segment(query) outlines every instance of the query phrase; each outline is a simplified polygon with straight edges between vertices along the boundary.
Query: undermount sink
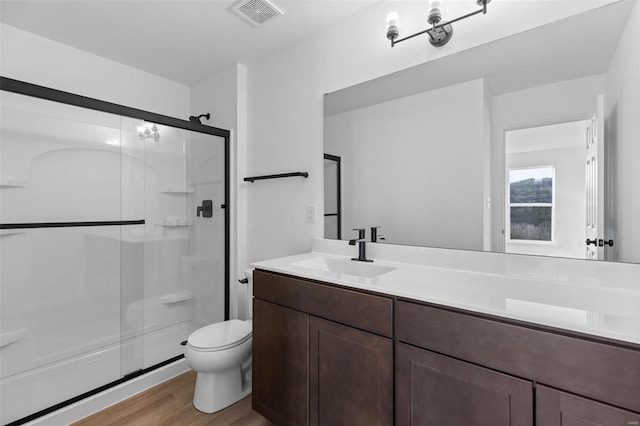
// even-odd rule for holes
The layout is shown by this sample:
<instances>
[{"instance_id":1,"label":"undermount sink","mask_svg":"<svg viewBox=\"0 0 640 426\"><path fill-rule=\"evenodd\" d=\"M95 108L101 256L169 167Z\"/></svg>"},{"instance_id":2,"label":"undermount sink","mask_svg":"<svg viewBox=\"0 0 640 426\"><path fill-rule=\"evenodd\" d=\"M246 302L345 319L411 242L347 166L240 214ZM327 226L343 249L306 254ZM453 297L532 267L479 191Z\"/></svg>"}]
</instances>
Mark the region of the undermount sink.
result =
<instances>
[{"instance_id":1,"label":"undermount sink","mask_svg":"<svg viewBox=\"0 0 640 426\"><path fill-rule=\"evenodd\" d=\"M293 263L290 265L299 267L322 271L338 273L368 278L372 278L394 270L397 268L379 265L372 263L348 260L336 259L324 257L318 257Z\"/></svg>"}]
</instances>

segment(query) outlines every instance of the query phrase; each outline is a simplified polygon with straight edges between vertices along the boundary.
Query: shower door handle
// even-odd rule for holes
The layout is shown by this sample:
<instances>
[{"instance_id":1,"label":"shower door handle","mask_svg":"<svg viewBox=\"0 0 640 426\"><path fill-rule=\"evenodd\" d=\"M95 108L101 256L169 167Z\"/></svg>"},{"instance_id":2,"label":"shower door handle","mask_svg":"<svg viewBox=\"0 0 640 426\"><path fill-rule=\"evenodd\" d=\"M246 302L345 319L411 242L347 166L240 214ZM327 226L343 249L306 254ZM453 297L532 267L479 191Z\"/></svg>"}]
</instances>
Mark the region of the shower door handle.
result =
<instances>
[{"instance_id":1,"label":"shower door handle","mask_svg":"<svg viewBox=\"0 0 640 426\"><path fill-rule=\"evenodd\" d=\"M213 214L213 207L212 200L202 200L202 205L197 207L197 216L200 217L202 213L202 217L207 218L211 218Z\"/></svg>"}]
</instances>

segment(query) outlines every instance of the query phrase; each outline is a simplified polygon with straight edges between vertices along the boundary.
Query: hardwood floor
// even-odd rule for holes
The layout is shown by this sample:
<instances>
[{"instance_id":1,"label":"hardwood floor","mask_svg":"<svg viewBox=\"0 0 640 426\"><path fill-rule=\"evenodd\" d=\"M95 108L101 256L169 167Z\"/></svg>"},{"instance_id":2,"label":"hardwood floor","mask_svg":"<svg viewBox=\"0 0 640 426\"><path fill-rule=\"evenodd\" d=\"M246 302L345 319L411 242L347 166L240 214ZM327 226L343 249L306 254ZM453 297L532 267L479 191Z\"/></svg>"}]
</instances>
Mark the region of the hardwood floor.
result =
<instances>
[{"instance_id":1,"label":"hardwood floor","mask_svg":"<svg viewBox=\"0 0 640 426\"><path fill-rule=\"evenodd\" d=\"M229 426L267 426L272 425L269 421L251 409L251 395L233 405L221 411L211 414L202 413L194 408L192 402L196 375L194 371L189 371L83 419L71 426L145 425L161 426L204 425Z\"/></svg>"}]
</instances>

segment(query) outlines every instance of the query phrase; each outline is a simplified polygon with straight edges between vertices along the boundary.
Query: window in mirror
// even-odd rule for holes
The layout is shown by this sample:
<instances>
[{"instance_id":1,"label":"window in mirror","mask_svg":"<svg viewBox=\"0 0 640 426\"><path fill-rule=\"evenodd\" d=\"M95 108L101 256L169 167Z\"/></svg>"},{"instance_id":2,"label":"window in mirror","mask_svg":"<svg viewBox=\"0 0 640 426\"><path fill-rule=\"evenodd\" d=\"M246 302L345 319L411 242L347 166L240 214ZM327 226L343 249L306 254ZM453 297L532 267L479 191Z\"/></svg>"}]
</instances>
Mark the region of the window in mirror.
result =
<instances>
[{"instance_id":1,"label":"window in mirror","mask_svg":"<svg viewBox=\"0 0 640 426\"><path fill-rule=\"evenodd\" d=\"M509 170L508 198L509 240L532 242L552 242L554 195L554 167L541 167Z\"/></svg>"}]
</instances>

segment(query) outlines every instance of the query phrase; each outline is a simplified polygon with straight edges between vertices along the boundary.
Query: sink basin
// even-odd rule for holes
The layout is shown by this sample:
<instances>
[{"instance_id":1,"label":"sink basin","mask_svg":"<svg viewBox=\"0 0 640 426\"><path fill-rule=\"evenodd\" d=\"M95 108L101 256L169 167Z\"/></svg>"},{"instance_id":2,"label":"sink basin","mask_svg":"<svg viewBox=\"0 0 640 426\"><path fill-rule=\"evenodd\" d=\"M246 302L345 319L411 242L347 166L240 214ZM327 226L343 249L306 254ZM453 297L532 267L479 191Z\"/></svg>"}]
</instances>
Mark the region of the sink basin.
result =
<instances>
[{"instance_id":1,"label":"sink basin","mask_svg":"<svg viewBox=\"0 0 640 426\"><path fill-rule=\"evenodd\" d=\"M367 278L373 278L396 269L397 268L379 265L372 263L320 257L310 259L293 263L290 265L322 271L338 273Z\"/></svg>"}]
</instances>

